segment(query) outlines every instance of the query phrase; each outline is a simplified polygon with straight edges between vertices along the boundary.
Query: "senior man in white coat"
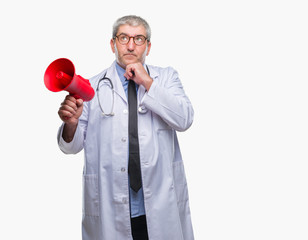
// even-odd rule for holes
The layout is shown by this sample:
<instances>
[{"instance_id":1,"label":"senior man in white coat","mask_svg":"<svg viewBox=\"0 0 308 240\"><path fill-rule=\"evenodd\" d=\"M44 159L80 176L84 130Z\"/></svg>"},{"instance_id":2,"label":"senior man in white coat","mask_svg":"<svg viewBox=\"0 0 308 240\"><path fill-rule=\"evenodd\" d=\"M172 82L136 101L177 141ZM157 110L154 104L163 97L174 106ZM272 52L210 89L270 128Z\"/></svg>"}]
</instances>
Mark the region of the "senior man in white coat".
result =
<instances>
[{"instance_id":1,"label":"senior man in white coat","mask_svg":"<svg viewBox=\"0 0 308 240\"><path fill-rule=\"evenodd\" d=\"M192 106L184 91L177 72L172 67L164 68L146 65L145 60L151 49L151 33L150 28L146 21L139 17L130 15L118 19L113 26L113 34L110 44L116 60L111 66L90 80L92 87L97 90L95 96L91 101L83 103L82 99L76 99L72 96L67 96L61 105L58 113L63 122L58 133L58 143L61 150L68 154L75 154L84 149L85 159L83 178L83 205L82 240L190 240L194 239L190 213L188 194L186 179L176 131L184 131L192 125L194 112ZM134 83L137 93L136 105L137 117L137 141L139 145L138 158L141 186L133 190L131 186L133 170L129 170L131 137L129 128L130 108L127 94L129 81Z\"/></svg>"}]
</instances>

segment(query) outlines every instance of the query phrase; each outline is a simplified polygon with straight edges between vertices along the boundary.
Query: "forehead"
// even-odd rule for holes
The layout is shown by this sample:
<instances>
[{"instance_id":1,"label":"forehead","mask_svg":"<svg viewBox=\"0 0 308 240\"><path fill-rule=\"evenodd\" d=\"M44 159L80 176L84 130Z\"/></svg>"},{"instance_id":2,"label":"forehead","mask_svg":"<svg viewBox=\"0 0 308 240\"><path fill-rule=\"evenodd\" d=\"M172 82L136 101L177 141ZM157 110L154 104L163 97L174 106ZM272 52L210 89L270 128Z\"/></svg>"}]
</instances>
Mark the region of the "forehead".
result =
<instances>
[{"instance_id":1,"label":"forehead","mask_svg":"<svg viewBox=\"0 0 308 240\"><path fill-rule=\"evenodd\" d=\"M124 33L131 36L139 35L143 35L146 36L146 31L143 25L136 26L132 26L125 24L126 25L121 25L118 30L117 35L123 33Z\"/></svg>"}]
</instances>

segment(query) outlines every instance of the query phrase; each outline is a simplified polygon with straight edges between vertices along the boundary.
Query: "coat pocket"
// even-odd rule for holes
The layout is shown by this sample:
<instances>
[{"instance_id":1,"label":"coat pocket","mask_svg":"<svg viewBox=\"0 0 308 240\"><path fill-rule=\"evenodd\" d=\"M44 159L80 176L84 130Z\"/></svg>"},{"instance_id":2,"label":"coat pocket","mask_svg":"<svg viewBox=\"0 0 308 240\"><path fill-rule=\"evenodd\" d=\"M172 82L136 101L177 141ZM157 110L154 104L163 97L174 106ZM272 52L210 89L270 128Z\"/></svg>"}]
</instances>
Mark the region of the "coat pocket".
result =
<instances>
[{"instance_id":1,"label":"coat pocket","mask_svg":"<svg viewBox=\"0 0 308 240\"><path fill-rule=\"evenodd\" d=\"M178 202L186 202L188 199L188 192L186 179L183 162L181 161L175 161L177 162L173 162L173 171L174 183L177 199Z\"/></svg>"},{"instance_id":2,"label":"coat pocket","mask_svg":"<svg viewBox=\"0 0 308 240\"><path fill-rule=\"evenodd\" d=\"M83 178L83 214L86 216L99 217L99 199L98 182L98 178L96 174L93 174L89 175L84 175Z\"/></svg>"}]
</instances>

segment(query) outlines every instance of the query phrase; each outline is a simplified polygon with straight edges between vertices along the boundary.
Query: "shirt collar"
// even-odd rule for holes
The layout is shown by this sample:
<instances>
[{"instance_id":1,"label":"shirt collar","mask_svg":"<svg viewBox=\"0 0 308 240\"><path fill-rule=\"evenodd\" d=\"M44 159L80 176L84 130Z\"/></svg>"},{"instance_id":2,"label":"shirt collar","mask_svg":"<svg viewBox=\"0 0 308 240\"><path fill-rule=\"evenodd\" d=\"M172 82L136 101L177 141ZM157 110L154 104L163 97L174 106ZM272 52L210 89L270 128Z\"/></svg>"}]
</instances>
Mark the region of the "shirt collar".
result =
<instances>
[{"instance_id":1,"label":"shirt collar","mask_svg":"<svg viewBox=\"0 0 308 240\"><path fill-rule=\"evenodd\" d=\"M126 78L124 77L125 69L123 69L116 61L116 69L119 77L123 85L124 81L125 83Z\"/></svg>"}]
</instances>

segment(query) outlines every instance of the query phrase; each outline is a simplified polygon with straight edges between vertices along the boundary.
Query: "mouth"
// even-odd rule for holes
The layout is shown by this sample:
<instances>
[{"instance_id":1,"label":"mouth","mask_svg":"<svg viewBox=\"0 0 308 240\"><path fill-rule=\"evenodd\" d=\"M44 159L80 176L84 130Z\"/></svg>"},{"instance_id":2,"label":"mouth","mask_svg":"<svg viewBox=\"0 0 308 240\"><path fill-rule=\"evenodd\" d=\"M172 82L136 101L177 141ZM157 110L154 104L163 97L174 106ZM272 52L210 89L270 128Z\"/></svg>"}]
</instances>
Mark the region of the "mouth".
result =
<instances>
[{"instance_id":1,"label":"mouth","mask_svg":"<svg viewBox=\"0 0 308 240\"><path fill-rule=\"evenodd\" d=\"M135 57L136 57L136 55L132 53L126 53L128 54L124 54L124 56Z\"/></svg>"}]
</instances>

